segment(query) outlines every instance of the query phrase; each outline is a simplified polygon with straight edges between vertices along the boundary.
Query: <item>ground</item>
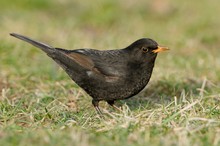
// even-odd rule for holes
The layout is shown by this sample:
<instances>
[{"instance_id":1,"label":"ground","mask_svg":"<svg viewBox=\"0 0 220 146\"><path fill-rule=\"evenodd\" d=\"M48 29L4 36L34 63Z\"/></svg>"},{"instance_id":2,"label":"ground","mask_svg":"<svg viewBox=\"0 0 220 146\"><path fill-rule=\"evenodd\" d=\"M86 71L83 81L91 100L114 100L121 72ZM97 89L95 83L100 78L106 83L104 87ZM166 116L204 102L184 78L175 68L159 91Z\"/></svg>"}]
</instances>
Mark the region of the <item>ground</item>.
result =
<instances>
[{"instance_id":1,"label":"ground","mask_svg":"<svg viewBox=\"0 0 220 146\"><path fill-rule=\"evenodd\" d=\"M114 0L76 1L60 0L56 1L50 0L46 1L42 0L17 0L11 1L1 0L0 5L0 99L0 145L14 145L18 146L33 145L57 145L97 146L128 145L132 146L141 145L178 145L183 146L220 145L220 53L219 49L220 43L220 21L219 17L220 7L218 0L207 1L203 0L185 1L164 0L146 1L142 0L138 1L126 0L118 1ZM130 99L115 103L123 109L121 113L108 106L105 102L101 102L101 108L104 114L103 118L97 115L91 103L91 98L66 75L64 71L40 50L28 44L9 36L9 32L16 32L44 42L56 47L71 49L83 48L110 49L123 48L139 38L148 37L153 39L163 46L169 47L170 51L159 54L150 83L141 93Z\"/></svg>"}]
</instances>

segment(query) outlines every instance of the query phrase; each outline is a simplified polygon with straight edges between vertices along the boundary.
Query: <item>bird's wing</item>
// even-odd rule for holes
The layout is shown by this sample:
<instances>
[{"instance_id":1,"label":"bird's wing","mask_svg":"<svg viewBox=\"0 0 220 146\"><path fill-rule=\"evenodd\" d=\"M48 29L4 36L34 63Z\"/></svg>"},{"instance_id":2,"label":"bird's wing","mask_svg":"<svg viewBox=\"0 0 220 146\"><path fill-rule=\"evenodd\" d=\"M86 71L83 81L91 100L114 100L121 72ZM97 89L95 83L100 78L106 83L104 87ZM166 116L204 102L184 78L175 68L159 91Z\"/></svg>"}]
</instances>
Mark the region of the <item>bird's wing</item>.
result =
<instances>
[{"instance_id":1,"label":"bird's wing","mask_svg":"<svg viewBox=\"0 0 220 146\"><path fill-rule=\"evenodd\" d=\"M32 39L28 37L14 33L11 33L10 35L27 42L39 48L45 52L50 57L54 60L68 73L71 78L77 78L73 76L76 74L73 72L79 72L83 71L88 73L86 74L92 78L95 76L95 77L99 77L103 79L108 82L113 82L117 81L122 78L125 73L125 68L124 70L125 65L123 65L123 59L120 59L120 57L118 51L101 51L89 49L67 50L59 48L55 48L46 44L40 42Z\"/></svg>"},{"instance_id":2,"label":"bird's wing","mask_svg":"<svg viewBox=\"0 0 220 146\"><path fill-rule=\"evenodd\" d=\"M74 61L84 68L90 72L88 72L91 77L93 77L93 75L97 76L97 75L103 78L108 82L114 82L120 80L118 79L122 79L125 74L126 68L125 70L124 60L120 58L119 53L114 53L114 51L102 51L86 49L82 49L78 50L75 50L67 52L66 55Z\"/></svg>"}]
</instances>

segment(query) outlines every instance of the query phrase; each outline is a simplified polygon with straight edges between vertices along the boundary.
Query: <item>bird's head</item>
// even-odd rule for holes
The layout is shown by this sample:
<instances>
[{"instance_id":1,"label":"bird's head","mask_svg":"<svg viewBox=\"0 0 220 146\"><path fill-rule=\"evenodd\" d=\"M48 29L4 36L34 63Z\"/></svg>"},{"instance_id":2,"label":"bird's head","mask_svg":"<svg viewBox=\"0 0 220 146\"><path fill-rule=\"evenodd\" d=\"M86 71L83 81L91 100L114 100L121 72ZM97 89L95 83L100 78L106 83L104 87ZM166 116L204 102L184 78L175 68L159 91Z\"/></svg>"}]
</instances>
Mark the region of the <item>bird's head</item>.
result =
<instances>
[{"instance_id":1,"label":"bird's head","mask_svg":"<svg viewBox=\"0 0 220 146\"><path fill-rule=\"evenodd\" d=\"M157 42L151 39L147 38L143 38L136 41L126 48L127 51L128 49L129 54L133 60L139 61L142 62L149 62L154 61L157 55L157 53L169 50L167 47L163 47L159 46Z\"/></svg>"}]
</instances>

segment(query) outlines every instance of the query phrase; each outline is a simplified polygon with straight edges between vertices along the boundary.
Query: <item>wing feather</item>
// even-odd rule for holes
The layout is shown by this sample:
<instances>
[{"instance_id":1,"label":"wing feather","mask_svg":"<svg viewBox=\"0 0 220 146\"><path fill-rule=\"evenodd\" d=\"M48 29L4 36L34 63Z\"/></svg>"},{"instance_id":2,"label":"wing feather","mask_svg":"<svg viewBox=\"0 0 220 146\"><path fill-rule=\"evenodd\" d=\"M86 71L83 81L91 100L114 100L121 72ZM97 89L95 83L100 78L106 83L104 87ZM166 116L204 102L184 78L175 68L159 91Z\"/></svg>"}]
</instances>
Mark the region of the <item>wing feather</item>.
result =
<instances>
[{"instance_id":1,"label":"wing feather","mask_svg":"<svg viewBox=\"0 0 220 146\"><path fill-rule=\"evenodd\" d=\"M81 66L89 71L90 71L90 75L94 74L105 78L106 82L113 82L117 81L125 75L125 71L123 63L125 61L121 60L120 56L116 56L113 54L108 54L108 51L100 52L103 54L101 54L96 50L91 51L88 49L81 49L79 50L74 50L66 54L66 55L77 63Z\"/></svg>"}]
</instances>

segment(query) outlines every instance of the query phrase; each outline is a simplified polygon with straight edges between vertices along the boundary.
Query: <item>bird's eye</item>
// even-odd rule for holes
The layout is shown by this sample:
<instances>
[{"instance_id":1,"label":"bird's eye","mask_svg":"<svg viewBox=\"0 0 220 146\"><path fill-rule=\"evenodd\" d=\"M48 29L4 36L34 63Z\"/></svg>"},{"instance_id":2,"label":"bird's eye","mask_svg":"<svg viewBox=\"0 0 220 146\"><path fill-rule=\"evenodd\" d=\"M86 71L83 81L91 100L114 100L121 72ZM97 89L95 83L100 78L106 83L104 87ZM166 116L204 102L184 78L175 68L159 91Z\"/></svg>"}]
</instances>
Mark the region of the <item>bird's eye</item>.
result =
<instances>
[{"instance_id":1,"label":"bird's eye","mask_svg":"<svg viewBox=\"0 0 220 146\"><path fill-rule=\"evenodd\" d=\"M146 53L147 51L148 53L148 48L144 47L142 47L142 51Z\"/></svg>"}]
</instances>

